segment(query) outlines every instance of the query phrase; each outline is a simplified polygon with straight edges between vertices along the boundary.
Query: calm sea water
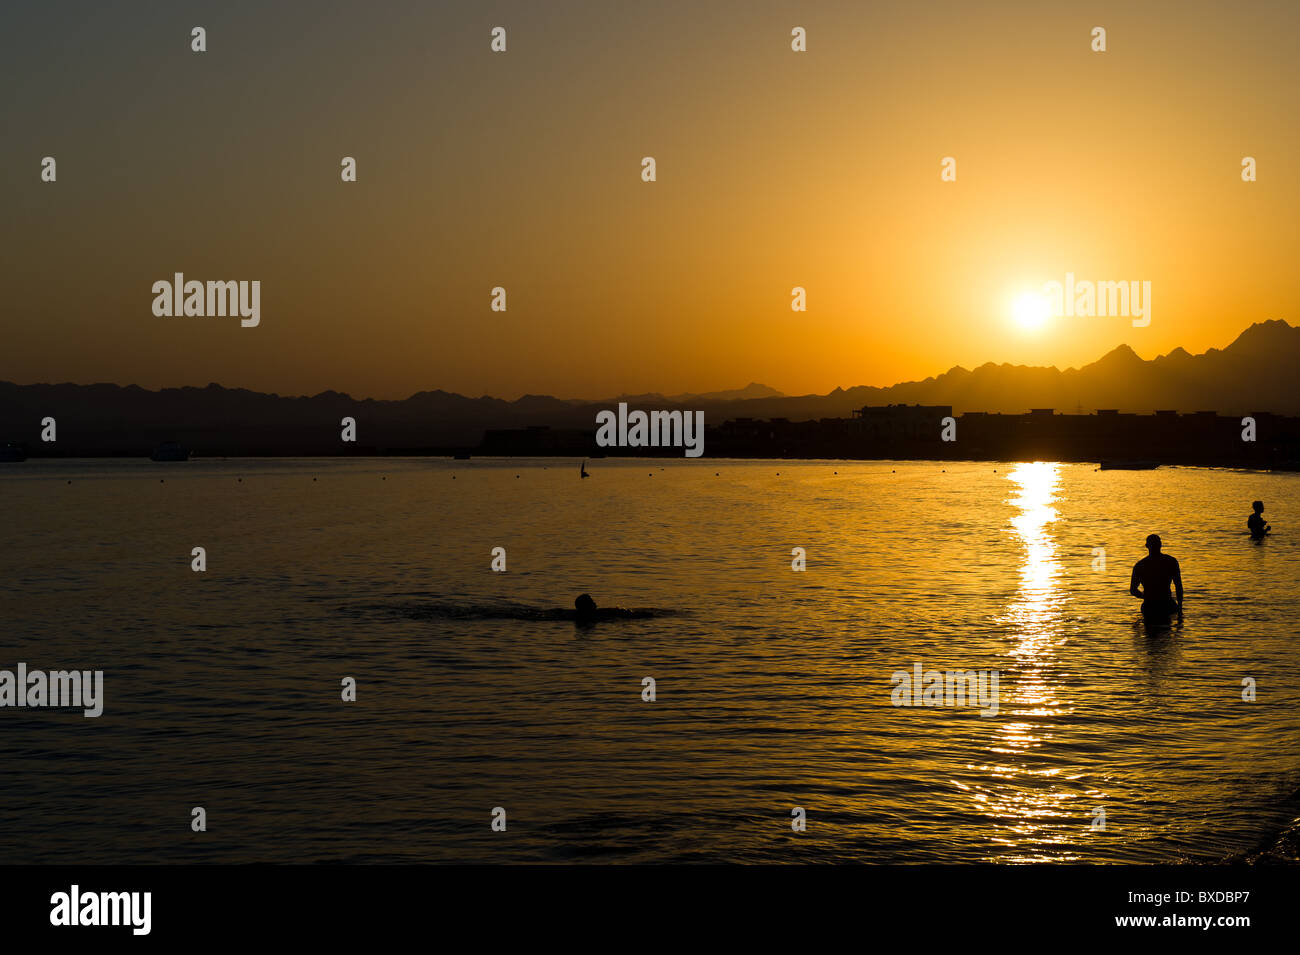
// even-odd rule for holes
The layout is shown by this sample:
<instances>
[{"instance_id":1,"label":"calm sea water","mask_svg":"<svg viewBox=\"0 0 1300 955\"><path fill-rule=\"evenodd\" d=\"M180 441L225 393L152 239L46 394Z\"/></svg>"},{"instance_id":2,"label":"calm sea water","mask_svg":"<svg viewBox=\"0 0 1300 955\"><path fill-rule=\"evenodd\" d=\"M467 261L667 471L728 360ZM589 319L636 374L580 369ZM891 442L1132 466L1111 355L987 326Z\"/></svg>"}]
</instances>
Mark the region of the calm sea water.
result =
<instances>
[{"instance_id":1,"label":"calm sea water","mask_svg":"<svg viewBox=\"0 0 1300 955\"><path fill-rule=\"evenodd\" d=\"M325 861L1211 862L1270 849L1285 856L1300 783L1299 476L1167 468L1152 472L1097 472L1090 464L594 461L584 482L574 461L357 459L153 462L35 461L0 468L4 547L0 551L1 667L104 669L105 712L0 709L0 862ZM1000 670L1001 711L983 718L976 708L891 706L892 672L924 668ZM1149 635L1127 590L1129 571L1150 531L1182 562L1188 605L1181 627ZM659 610L654 617L581 626L551 617L585 590L602 604ZM1276 536L1254 546L1243 527L1251 499L1263 498ZM208 572L190 571L192 547L207 548ZM207 809L208 832L190 832L194 806ZM807 810L807 832L791 832L791 808ZM357 679L357 702L341 702L342 678ZM489 569L496 546L507 549L507 572ZM807 571L791 571L793 547L806 548ZM506 809L507 831L490 830L493 807ZM1241 700L1243 678L1258 681L1257 702ZM655 703L641 701L645 676L657 680ZM1096 547L1106 548L1106 571L1093 570Z\"/></svg>"}]
</instances>

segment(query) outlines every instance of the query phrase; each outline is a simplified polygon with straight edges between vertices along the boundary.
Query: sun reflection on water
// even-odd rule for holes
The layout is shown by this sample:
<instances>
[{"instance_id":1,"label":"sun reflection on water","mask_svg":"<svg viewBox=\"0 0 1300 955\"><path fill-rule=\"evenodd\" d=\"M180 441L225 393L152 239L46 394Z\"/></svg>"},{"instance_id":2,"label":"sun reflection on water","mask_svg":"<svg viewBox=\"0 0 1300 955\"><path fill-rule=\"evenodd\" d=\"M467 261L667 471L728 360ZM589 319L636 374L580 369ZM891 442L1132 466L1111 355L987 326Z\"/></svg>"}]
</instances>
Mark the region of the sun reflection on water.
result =
<instances>
[{"instance_id":1,"label":"sun reflection on water","mask_svg":"<svg viewBox=\"0 0 1300 955\"><path fill-rule=\"evenodd\" d=\"M1068 598L1060 585L1063 572L1051 526L1059 518L1056 506L1061 471L1058 463L1021 463L1008 473L1012 493L1007 502L1016 509L1009 526L1022 551L1018 589L998 623L1007 630L1013 641L1007 653L1011 657L1000 688L1002 720L989 743L990 765L974 767L995 781L973 797L994 826L993 844L1000 848L990 856L997 861L1024 862L1043 860L1069 861L1080 856L1069 847L1087 831L1088 809L1077 802L1084 792L1056 762L1053 747L1056 720L1070 709L1059 698L1052 665L1061 635L1062 610Z\"/></svg>"},{"instance_id":2,"label":"sun reflection on water","mask_svg":"<svg viewBox=\"0 0 1300 955\"><path fill-rule=\"evenodd\" d=\"M1017 465L1008 475L1014 486L1015 495L1009 502L1020 510L1011 520L1012 530L1023 545L1024 554L1020 570L1020 584L1015 600L1009 609L1007 621L1016 627L1023 642L1014 655L1033 657L1042 649L1049 634L1051 623L1059 611L1061 596L1057 583L1061 573L1054 539L1048 529L1059 517L1054 505L1059 484L1059 465L1037 462Z\"/></svg>"}]
</instances>

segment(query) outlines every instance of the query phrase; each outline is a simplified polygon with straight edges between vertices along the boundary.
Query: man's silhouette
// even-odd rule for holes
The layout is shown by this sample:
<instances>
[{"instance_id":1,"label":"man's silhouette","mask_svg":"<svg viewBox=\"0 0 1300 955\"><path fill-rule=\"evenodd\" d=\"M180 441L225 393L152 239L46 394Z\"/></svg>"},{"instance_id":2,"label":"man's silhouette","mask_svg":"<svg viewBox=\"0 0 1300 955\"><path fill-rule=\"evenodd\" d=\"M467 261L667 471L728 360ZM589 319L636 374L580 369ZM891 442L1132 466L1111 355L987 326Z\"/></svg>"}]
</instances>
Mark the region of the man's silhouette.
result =
<instances>
[{"instance_id":1,"label":"man's silhouette","mask_svg":"<svg viewBox=\"0 0 1300 955\"><path fill-rule=\"evenodd\" d=\"M1149 553L1134 566L1130 586L1130 593L1143 601L1141 609L1144 614L1181 611L1184 596L1179 563L1175 558L1161 552L1162 541L1158 535L1152 534L1145 539ZM1171 582L1176 590L1176 601L1171 599L1169 591Z\"/></svg>"},{"instance_id":2,"label":"man's silhouette","mask_svg":"<svg viewBox=\"0 0 1300 955\"><path fill-rule=\"evenodd\" d=\"M1253 511L1252 515L1248 518L1247 523L1251 536L1256 540L1261 539L1270 532L1270 525L1265 522L1262 516L1264 505L1262 501L1254 501L1252 505Z\"/></svg>"}]
</instances>

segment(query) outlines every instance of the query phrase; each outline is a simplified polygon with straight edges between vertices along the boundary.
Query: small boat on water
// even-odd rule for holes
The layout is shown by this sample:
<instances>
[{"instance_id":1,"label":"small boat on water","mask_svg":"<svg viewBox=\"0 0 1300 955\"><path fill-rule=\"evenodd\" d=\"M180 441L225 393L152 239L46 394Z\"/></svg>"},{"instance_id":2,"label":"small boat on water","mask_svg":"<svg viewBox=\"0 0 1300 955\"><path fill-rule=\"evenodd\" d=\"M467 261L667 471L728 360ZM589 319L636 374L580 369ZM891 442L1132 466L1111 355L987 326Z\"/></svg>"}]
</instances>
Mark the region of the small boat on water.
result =
<instances>
[{"instance_id":1,"label":"small boat on water","mask_svg":"<svg viewBox=\"0 0 1300 955\"><path fill-rule=\"evenodd\" d=\"M27 454L24 446L13 443L9 443L0 448L0 462L21 462L27 460Z\"/></svg>"},{"instance_id":2,"label":"small boat on water","mask_svg":"<svg viewBox=\"0 0 1300 955\"><path fill-rule=\"evenodd\" d=\"M459 453L455 453L453 457L454 460L471 460L471 455L467 452L461 452Z\"/></svg>"},{"instance_id":3,"label":"small boat on water","mask_svg":"<svg viewBox=\"0 0 1300 955\"><path fill-rule=\"evenodd\" d=\"M190 457L190 451L177 442L173 441L166 441L159 445L151 455L151 460L158 462L188 461Z\"/></svg>"},{"instance_id":4,"label":"small boat on water","mask_svg":"<svg viewBox=\"0 0 1300 955\"><path fill-rule=\"evenodd\" d=\"M1160 462L1151 460L1139 459L1112 459L1099 462L1099 470L1151 470L1160 467Z\"/></svg>"}]
</instances>

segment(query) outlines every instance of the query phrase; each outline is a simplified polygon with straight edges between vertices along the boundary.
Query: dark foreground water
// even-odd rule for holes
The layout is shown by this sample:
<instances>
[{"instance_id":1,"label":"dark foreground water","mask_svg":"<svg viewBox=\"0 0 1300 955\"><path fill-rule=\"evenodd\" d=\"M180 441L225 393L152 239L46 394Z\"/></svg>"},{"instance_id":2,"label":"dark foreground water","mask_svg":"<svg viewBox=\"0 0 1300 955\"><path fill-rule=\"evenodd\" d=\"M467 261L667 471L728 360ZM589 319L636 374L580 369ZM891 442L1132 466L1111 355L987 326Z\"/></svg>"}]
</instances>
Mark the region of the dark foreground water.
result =
<instances>
[{"instance_id":1,"label":"dark foreground water","mask_svg":"<svg viewBox=\"0 0 1300 955\"><path fill-rule=\"evenodd\" d=\"M106 707L98 720L67 710L0 709L0 862L313 861L559 861L1152 862L1295 854L1283 832L1300 815L1299 476L1184 469L1101 473L1087 465L595 460L583 482L573 461L367 459L152 462L37 461L1 466L0 667L103 669ZM1147 632L1127 591L1129 570L1153 530L1183 564L1188 612L1171 630ZM891 673L922 668L999 670L1000 708L891 706ZM603 604L649 609L653 616L581 627L558 617L585 590ZM1243 532L1253 498L1264 498L1277 536L1255 546ZM207 548L207 573L190 571L193 547ZM209 830L191 832L191 809L205 807ZM356 678L357 702L340 700L342 678ZM507 572L492 572L492 548L506 548ZM806 810L807 832L791 831L792 808ZM506 832L490 829L493 808L506 810ZM794 547L806 549L806 571L791 570ZM656 680L656 701L642 701L644 677ZM1257 700L1242 701L1244 679L1257 681Z\"/></svg>"}]
</instances>

